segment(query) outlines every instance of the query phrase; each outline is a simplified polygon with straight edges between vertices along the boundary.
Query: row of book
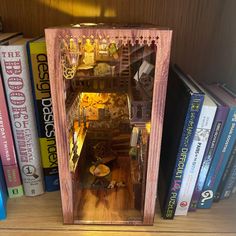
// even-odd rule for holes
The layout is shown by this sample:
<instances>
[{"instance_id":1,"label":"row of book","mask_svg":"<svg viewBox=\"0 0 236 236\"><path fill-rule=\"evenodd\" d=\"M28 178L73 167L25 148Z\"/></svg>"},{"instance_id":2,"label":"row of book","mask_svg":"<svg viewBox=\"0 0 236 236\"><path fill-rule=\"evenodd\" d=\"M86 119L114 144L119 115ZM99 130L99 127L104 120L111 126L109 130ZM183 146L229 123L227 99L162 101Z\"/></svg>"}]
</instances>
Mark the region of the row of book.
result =
<instances>
[{"instance_id":1,"label":"row of book","mask_svg":"<svg viewBox=\"0 0 236 236\"><path fill-rule=\"evenodd\" d=\"M59 182L56 145L50 87L47 60L46 47L44 38L32 39L27 39L23 38L21 33L0 33L0 58L1 62L0 85L0 154L8 195L11 198L23 196L36 196L42 194L46 191L55 191L59 189Z\"/></svg>"},{"instance_id":2,"label":"row of book","mask_svg":"<svg viewBox=\"0 0 236 236\"><path fill-rule=\"evenodd\" d=\"M163 132L161 155L159 177L159 197L162 214L165 219L173 219L174 216L185 215L190 211L194 211L198 208L207 209L211 207L213 202L230 197L232 193L236 191L236 121L236 95L226 85L218 83L210 84L201 84L197 82L190 76L185 74L179 67L175 65L170 69L167 92Z\"/></svg>"}]
</instances>

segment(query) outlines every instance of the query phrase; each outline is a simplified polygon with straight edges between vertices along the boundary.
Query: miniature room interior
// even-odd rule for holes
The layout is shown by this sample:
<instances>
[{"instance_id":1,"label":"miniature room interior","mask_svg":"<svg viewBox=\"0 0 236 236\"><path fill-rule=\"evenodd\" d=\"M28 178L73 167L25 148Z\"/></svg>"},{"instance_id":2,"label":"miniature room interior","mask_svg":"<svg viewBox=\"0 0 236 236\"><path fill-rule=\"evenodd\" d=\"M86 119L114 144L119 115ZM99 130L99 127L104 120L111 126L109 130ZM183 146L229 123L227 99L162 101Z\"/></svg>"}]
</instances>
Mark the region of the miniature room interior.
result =
<instances>
[{"instance_id":1,"label":"miniature room interior","mask_svg":"<svg viewBox=\"0 0 236 236\"><path fill-rule=\"evenodd\" d=\"M63 65L63 72L66 102L67 125L69 136L69 166L73 182L74 218L79 220L112 221L142 220L142 215L144 196L146 167L150 126L156 48L154 44L149 45L145 44L141 45L137 43L133 45L129 44L123 45L104 39L85 38L81 40L72 39L62 41L62 49L61 58Z\"/></svg>"},{"instance_id":2,"label":"miniature room interior","mask_svg":"<svg viewBox=\"0 0 236 236\"><path fill-rule=\"evenodd\" d=\"M162 129L163 113L165 102L165 92L159 80L166 76L162 73L163 66L176 63L184 72L200 82L221 82L236 90L236 56L236 38L235 15L236 0L206 0L202 1L196 0L138 0L94 0L36 0L32 1L20 0L0 0L0 29L3 33L22 32L24 38L33 38L45 35L47 30L51 28L46 46L51 49L47 54L51 70L50 77L55 133L57 133L57 144L58 168L61 175L60 190L46 193L36 197L25 197L8 199L7 208L7 219L0 222L0 234L19 235L118 235L179 235L183 236L204 235L236 235L235 219L236 215L236 194L230 199L216 204L210 209L187 213L188 217L177 217L173 220L164 220L161 214L159 199L157 192L159 160L154 157L159 156ZM141 38L135 43L120 43L109 38L91 37L90 33L83 37L71 33L70 29L60 38L54 34L54 29L58 26L58 32L64 28L81 22L96 22L89 27L101 27L100 22L107 24L115 23L135 25L145 23L167 28L173 31L172 37L150 44L143 44ZM163 61L160 51L169 42L169 56ZM162 107L157 108L161 103Z\"/></svg>"}]
</instances>

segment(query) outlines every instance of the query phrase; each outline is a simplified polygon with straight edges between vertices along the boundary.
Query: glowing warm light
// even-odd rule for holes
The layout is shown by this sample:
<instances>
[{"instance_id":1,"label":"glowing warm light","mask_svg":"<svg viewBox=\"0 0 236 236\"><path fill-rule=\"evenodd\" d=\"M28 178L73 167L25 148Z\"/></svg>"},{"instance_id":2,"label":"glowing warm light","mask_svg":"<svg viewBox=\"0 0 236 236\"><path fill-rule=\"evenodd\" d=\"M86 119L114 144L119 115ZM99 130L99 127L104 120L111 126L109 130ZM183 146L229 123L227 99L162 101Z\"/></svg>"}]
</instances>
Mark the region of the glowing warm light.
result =
<instances>
[{"instance_id":1,"label":"glowing warm light","mask_svg":"<svg viewBox=\"0 0 236 236\"><path fill-rule=\"evenodd\" d=\"M80 23L81 26L96 26L98 24L94 23Z\"/></svg>"},{"instance_id":2,"label":"glowing warm light","mask_svg":"<svg viewBox=\"0 0 236 236\"><path fill-rule=\"evenodd\" d=\"M149 134L151 129L151 124L152 123L148 122L146 124L146 129Z\"/></svg>"},{"instance_id":3,"label":"glowing warm light","mask_svg":"<svg viewBox=\"0 0 236 236\"><path fill-rule=\"evenodd\" d=\"M92 3L78 1L74 1L72 7L68 7L68 0L52 1L38 0L41 4L49 6L49 7L72 16L79 17L97 17L101 16L110 17L114 17L116 16L116 12L114 9L110 8L106 5L104 10L103 6L99 6L96 2Z\"/></svg>"},{"instance_id":4,"label":"glowing warm light","mask_svg":"<svg viewBox=\"0 0 236 236\"><path fill-rule=\"evenodd\" d=\"M111 9L107 8L109 9L105 9L104 16L107 17L115 17L116 16L116 12L115 9Z\"/></svg>"}]
</instances>

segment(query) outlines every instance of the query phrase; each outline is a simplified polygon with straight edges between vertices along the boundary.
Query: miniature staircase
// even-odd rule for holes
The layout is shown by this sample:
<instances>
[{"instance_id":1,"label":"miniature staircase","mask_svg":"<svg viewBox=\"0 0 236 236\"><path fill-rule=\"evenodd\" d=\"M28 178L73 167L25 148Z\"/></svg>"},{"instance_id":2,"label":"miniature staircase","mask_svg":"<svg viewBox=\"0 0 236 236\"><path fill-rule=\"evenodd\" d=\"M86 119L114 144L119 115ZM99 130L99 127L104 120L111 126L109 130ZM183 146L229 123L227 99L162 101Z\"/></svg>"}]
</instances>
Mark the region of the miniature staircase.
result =
<instances>
[{"instance_id":1,"label":"miniature staircase","mask_svg":"<svg viewBox=\"0 0 236 236\"><path fill-rule=\"evenodd\" d=\"M128 134L120 134L112 138L111 144L112 150L114 150L118 155L127 154L129 153L130 145L130 135Z\"/></svg>"},{"instance_id":2,"label":"miniature staircase","mask_svg":"<svg viewBox=\"0 0 236 236\"><path fill-rule=\"evenodd\" d=\"M125 45L127 46L123 46L121 50L121 54L120 67L120 76L123 77L123 76L125 77L129 77L130 75L130 49L129 45Z\"/></svg>"},{"instance_id":3,"label":"miniature staircase","mask_svg":"<svg viewBox=\"0 0 236 236\"><path fill-rule=\"evenodd\" d=\"M128 45L123 45L121 49L120 63L119 84L119 88L123 88L124 91L128 91L129 86L129 82L131 74L130 67L130 46Z\"/></svg>"}]
</instances>

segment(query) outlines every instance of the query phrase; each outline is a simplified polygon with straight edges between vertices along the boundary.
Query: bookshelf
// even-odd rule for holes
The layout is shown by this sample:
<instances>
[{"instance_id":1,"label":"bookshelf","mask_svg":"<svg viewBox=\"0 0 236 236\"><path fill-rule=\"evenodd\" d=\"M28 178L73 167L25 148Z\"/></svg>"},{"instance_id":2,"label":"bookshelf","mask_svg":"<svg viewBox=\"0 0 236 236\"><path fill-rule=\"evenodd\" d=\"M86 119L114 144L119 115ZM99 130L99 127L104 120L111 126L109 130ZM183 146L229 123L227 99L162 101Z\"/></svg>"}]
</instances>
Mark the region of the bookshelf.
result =
<instances>
[{"instance_id":1,"label":"bookshelf","mask_svg":"<svg viewBox=\"0 0 236 236\"><path fill-rule=\"evenodd\" d=\"M60 235L58 236L69 235L120 235L161 235L159 236L176 235L186 236L207 235L235 235L236 233L235 219L236 213L236 206L234 203L236 199L236 194L232 198L214 205L212 209L208 210L199 210L195 213L191 213L186 217L177 217L173 220L162 220L157 206L154 224L154 226L130 226L80 225L62 225L62 212L60 200L60 193L58 192L47 193L43 195L34 198L26 197L15 199L11 199L8 203L8 217L6 221L0 222L0 232L4 235L38 235Z\"/></svg>"},{"instance_id":2,"label":"bookshelf","mask_svg":"<svg viewBox=\"0 0 236 236\"><path fill-rule=\"evenodd\" d=\"M202 81L223 81L236 89L236 83L235 79L236 74L234 65L236 60L235 47L236 32L234 27L235 17L234 11L236 4L234 0L223 1L219 0L212 1L208 0L203 1L195 0L179 0L175 1L169 0L128 0L112 0L108 2L103 0L88 1L37 0L33 1L25 0L2 0L0 9L5 31L22 31L26 37L33 37L43 33L43 29L51 26L82 22L107 22L111 21L124 23L129 22L133 23L144 22L152 23L162 26L168 26L173 28L174 34L171 59L178 64L188 73ZM47 193L39 197L12 199L8 201L8 217L6 221L0 222L0 232L6 235L16 234L21 235L61 235L132 235L133 231L138 235L227 235L236 235L235 219L236 215L235 196L229 200L215 204L211 210L202 210L184 217L177 218L173 221L161 221L158 208L157 207L154 227L146 226L135 227L129 226L70 226L62 224L62 215L59 191L54 193Z\"/></svg>"}]
</instances>

